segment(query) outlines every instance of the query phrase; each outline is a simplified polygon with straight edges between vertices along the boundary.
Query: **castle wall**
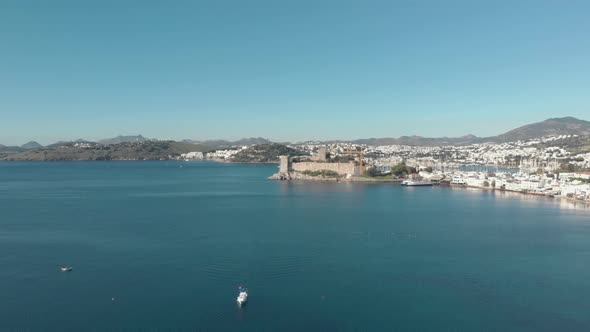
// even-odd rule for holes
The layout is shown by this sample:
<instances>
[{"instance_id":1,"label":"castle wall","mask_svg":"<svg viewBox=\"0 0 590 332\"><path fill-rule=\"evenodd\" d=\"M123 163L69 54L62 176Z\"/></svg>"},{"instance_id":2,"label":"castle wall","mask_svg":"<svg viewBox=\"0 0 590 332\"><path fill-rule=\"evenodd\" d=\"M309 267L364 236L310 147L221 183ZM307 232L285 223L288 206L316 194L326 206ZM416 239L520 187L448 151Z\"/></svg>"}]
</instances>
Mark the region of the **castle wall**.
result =
<instances>
[{"instance_id":1,"label":"castle wall","mask_svg":"<svg viewBox=\"0 0 590 332\"><path fill-rule=\"evenodd\" d=\"M334 171L340 174L358 174L358 167L355 167L354 163L330 163L308 162L295 162L291 164L291 169L294 171L298 171L300 172L308 170L309 171L314 171L329 170Z\"/></svg>"}]
</instances>

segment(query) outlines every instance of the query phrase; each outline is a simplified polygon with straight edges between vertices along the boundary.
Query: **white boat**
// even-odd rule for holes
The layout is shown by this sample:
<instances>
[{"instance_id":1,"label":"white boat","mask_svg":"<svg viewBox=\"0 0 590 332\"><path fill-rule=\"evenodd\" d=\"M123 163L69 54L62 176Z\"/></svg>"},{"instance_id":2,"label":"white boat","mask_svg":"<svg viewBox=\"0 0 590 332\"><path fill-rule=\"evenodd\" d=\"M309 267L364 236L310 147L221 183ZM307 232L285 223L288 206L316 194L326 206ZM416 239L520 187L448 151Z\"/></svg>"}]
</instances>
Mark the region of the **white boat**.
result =
<instances>
[{"instance_id":1,"label":"white boat","mask_svg":"<svg viewBox=\"0 0 590 332\"><path fill-rule=\"evenodd\" d=\"M451 183L452 184L458 184L465 185L466 183L466 182L463 178L459 177L453 177Z\"/></svg>"},{"instance_id":2,"label":"white boat","mask_svg":"<svg viewBox=\"0 0 590 332\"><path fill-rule=\"evenodd\" d=\"M63 272L69 272L73 270L73 268L68 266L63 266L65 267L60 267L60 270Z\"/></svg>"},{"instance_id":3,"label":"white boat","mask_svg":"<svg viewBox=\"0 0 590 332\"><path fill-rule=\"evenodd\" d=\"M404 186L431 186L433 185L432 182L428 181L407 180L406 180L402 182L403 187Z\"/></svg>"},{"instance_id":4,"label":"white boat","mask_svg":"<svg viewBox=\"0 0 590 332\"><path fill-rule=\"evenodd\" d=\"M246 302L247 304L248 292L247 288L245 288L239 287L240 292L237 298L237 301L240 306L245 304Z\"/></svg>"}]
</instances>

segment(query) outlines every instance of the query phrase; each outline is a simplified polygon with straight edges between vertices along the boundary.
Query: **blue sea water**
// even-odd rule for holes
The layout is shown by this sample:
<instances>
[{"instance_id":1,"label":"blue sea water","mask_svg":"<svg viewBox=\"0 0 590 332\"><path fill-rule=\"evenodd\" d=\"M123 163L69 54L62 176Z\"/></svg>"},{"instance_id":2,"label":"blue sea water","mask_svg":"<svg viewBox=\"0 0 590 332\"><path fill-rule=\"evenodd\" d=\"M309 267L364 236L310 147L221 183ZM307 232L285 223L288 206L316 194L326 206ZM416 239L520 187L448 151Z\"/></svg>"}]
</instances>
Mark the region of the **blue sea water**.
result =
<instances>
[{"instance_id":1,"label":"blue sea water","mask_svg":"<svg viewBox=\"0 0 590 332\"><path fill-rule=\"evenodd\" d=\"M450 330L543 331L590 330L590 209L554 199L508 193L439 187L406 188L389 184L304 183L271 181L265 178L276 171L276 166L223 164L203 162L58 162L54 163L0 163L0 330L65 330L162 329L238 331L335 331ZM241 309L236 305L237 285L248 286L250 303ZM71 265L75 269L69 273L59 272L58 265Z\"/></svg>"}]
</instances>

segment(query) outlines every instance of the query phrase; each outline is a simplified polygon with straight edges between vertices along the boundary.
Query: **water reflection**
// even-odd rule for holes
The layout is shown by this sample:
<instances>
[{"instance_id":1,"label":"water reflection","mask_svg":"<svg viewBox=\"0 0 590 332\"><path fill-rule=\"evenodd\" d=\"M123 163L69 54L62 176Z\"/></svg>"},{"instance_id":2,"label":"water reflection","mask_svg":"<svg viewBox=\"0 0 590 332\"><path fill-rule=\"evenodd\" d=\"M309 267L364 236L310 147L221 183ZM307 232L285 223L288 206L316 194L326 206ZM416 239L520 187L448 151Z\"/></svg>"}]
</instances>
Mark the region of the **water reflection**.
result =
<instances>
[{"instance_id":1,"label":"water reflection","mask_svg":"<svg viewBox=\"0 0 590 332\"><path fill-rule=\"evenodd\" d=\"M493 198L494 203L502 203L495 199L517 202L528 205L541 204L567 209L575 209L590 210L590 204L582 201L557 197L552 197L506 191L465 187L447 186L421 187L402 187L398 184L384 183L364 183L342 182L315 182L293 181L277 181L281 193L287 196L301 195L306 196L310 194L318 197L318 198L344 194L353 195L347 197L352 197L357 200L363 200L373 188L378 188L382 190L390 190L393 188L402 189L404 193L413 195L420 194L420 199L430 199L435 197L425 197L421 195L427 192L437 192L446 191L450 194L454 192L468 194L472 199L485 198Z\"/></svg>"},{"instance_id":2,"label":"water reflection","mask_svg":"<svg viewBox=\"0 0 590 332\"><path fill-rule=\"evenodd\" d=\"M559 197L552 197L529 194L509 191L495 190L464 187L454 187L448 187L450 190L466 192L475 195L480 196L483 194L492 196L495 198L504 199L508 199L510 200L528 204L542 204L547 205L547 204L567 209L577 209L590 210L590 204L572 199L567 199Z\"/></svg>"}]
</instances>

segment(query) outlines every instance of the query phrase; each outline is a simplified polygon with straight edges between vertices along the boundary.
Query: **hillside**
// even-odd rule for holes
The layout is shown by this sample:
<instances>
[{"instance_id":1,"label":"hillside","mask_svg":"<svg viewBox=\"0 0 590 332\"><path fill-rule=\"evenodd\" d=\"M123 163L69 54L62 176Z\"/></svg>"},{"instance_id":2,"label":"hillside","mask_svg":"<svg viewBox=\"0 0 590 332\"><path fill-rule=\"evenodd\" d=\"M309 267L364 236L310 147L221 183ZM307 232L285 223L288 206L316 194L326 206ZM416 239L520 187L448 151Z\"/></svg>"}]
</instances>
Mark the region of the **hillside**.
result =
<instances>
[{"instance_id":1,"label":"hillside","mask_svg":"<svg viewBox=\"0 0 590 332\"><path fill-rule=\"evenodd\" d=\"M3 155L14 154L19 153L24 151L42 147L43 146L34 141L31 141L27 143L20 146L9 146L1 145L0 143L0 157L5 156Z\"/></svg>"},{"instance_id":2,"label":"hillside","mask_svg":"<svg viewBox=\"0 0 590 332\"><path fill-rule=\"evenodd\" d=\"M552 118L544 121L523 126L517 128L500 135L483 139L484 141L499 142L497 143L531 139L554 135L590 135L590 122L570 117L565 117L563 118Z\"/></svg>"},{"instance_id":3,"label":"hillside","mask_svg":"<svg viewBox=\"0 0 590 332\"><path fill-rule=\"evenodd\" d=\"M571 135L586 136L590 135L590 122L570 117L554 118L516 128L500 135L482 138L472 135L467 135L459 137L441 137L435 138L419 136L403 136L396 138L391 137L350 140L342 140L318 142L313 143L333 143L348 142L357 144L376 145L438 146L445 145L465 145L488 142L499 143L521 140L525 140L555 135ZM155 147L159 141L146 138L141 135L135 136L119 136L101 140L95 143L80 139L68 142L61 141L47 146L43 148L39 143L32 141L21 146L8 146L0 145L0 159L15 158L29 158L33 160L45 160L39 156L39 151L43 151L43 156L48 155L51 160L83 160L95 160L90 158L113 158L120 159L124 158L124 154L114 154L104 153L105 148L103 147L91 153L81 147L78 152L84 155L77 157L70 154L77 149L71 149L67 153L54 151L57 147L66 146L70 147L77 143L92 146L101 146L116 145L126 143L134 144L151 142ZM209 140L201 142L192 140L187 140L173 143L177 148L181 146L190 147L189 151L180 148L183 152L200 151L209 151L217 147L246 146L250 145L265 146L285 146L261 137L251 137L235 141L221 140ZM253 153L250 157L243 155L238 156L238 159L271 160L271 155L254 157ZM131 154L132 158L141 158L142 151ZM148 153L144 157L148 159L162 156ZM112 151L117 151L121 152L114 147ZM172 152L178 151L172 148Z\"/></svg>"},{"instance_id":4,"label":"hillside","mask_svg":"<svg viewBox=\"0 0 590 332\"><path fill-rule=\"evenodd\" d=\"M81 143L72 143L26 151L16 154L5 155L1 160L20 161L73 161L96 160L162 160L173 159L183 153L198 151L204 152L211 151L210 147L194 144L169 141L144 141L142 142L127 142L115 144Z\"/></svg>"},{"instance_id":5,"label":"hillside","mask_svg":"<svg viewBox=\"0 0 590 332\"><path fill-rule=\"evenodd\" d=\"M236 162L262 163L271 162L279 162L278 156L282 155L297 156L301 155L305 155L305 153L295 149L285 146L285 145L273 143L274 144L267 144L255 145L242 150L232 157L231 161Z\"/></svg>"},{"instance_id":6,"label":"hillside","mask_svg":"<svg viewBox=\"0 0 590 332\"><path fill-rule=\"evenodd\" d=\"M0 145L0 153L14 153L21 152L25 150L21 147L17 146L10 146Z\"/></svg>"},{"instance_id":7,"label":"hillside","mask_svg":"<svg viewBox=\"0 0 590 332\"><path fill-rule=\"evenodd\" d=\"M252 137L250 138L244 138L236 141L218 140L208 140L201 142L202 144L213 147L229 147L238 146L255 145L272 144L273 142L267 139L260 137Z\"/></svg>"},{"instance_id":8,"label":"hillside","mask_svg":"<svg viewBox=\"0 0 590 332\"><path fill-rule=\"evenodd\" d=\"M565 149L569 152L573 154L586 153L590 153L590 135L585 135L587 136L582 136L570 137L556 141L538 144L534 147L541 148L546 148L552 146L559 146Z\"/></svg>"},{"instance_id":9,"label":"hillside","mask_svg":"<svg viewBox=\"0 0 590 332\"><path fill-rule=\"evenodd\" d=\"M141 135L131 136L124 136L120 135L116 137L104 139L97 141L97 143L104 144L116 144L128 142L141 142L148 141L150 140L146 138Z\"/></svg>"},{"instance_id":10,"label":"hillside","mask_svg":"<svg viewBox=\"0 0 590 332\"><path fill-rule=\"evenodd\" d=\"M22 145L21 144L21 148L25 149L26 150L40 148L42 147L42 145L35 141L30 141L26 143Z\"/></svg>"},{"instance_id":11,"label":"hillside","mask_svg":"<svg viewBox=\"0 0 590 332\"><path fill-rule=\"evenodd\" d=\"M449 145L457 145L470 144L479 139L476 136L470 135L454 138L445 137L439 138L431 138L419 136L402 136L398 138L378 138L362 139L351 141L353 143L358 144L375 145L399 145L422 146Z\"/></svg>"},{"instance_id":12,"label":"hillside","mask_svg":"<svg viewBox=\"0 0 590 332\"><path fill-rule=\"evenodd\" d=\"M96 144L96 142L88 141L80 138L80 139L75 140L71 141L60 141L44 146L47 148L52 148L65 145L69 145L77 143L81 143Z\"/></svg>"},{"instance_id":13,"label":"hillside","mask_svg":"<svg viewBox=\"0 0 590 332\"><path fill-rule=\"evenodd\" d=\"M464 145L487 142L501 143L506 142L531 139L555 135L580 135L578 136L590 135L590 122L570 117L548 119L544 121L523 126L517 128L500 135L482 138L472 135L467 135L460 137L445 137L433 138L418 136L402 136L398 138L375 138L340 141L328 141L324 143L352 142L350 143L373 145L398 145L421 146L460 145Z\"/></svg>"}]
</instances>

